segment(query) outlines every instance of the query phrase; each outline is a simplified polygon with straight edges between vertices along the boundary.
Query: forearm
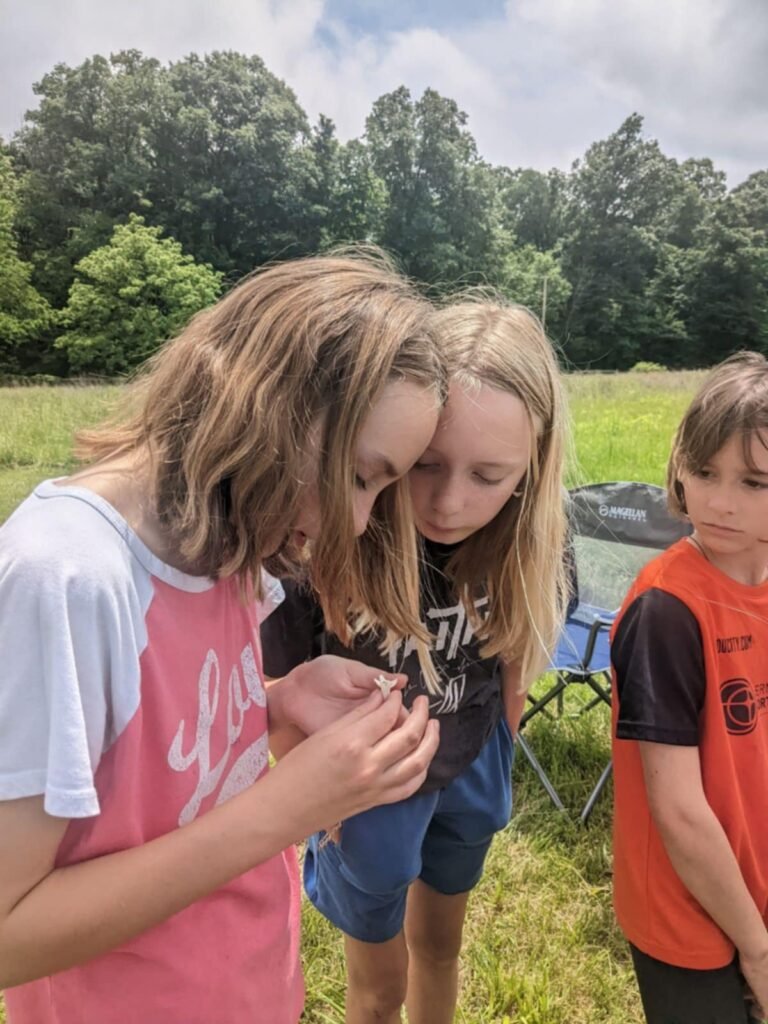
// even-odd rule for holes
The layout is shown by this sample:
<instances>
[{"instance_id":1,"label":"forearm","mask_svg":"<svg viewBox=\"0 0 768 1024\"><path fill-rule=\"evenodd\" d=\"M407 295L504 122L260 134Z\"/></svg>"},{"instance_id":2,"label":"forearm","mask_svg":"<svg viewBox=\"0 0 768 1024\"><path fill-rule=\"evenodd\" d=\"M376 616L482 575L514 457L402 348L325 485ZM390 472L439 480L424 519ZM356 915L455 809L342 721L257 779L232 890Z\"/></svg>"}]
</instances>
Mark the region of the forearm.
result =
<instances>
[{"instance_id":1,"label":"forearm","mask_svg":"<svg viewBox=\"0 0 768 1024\"><path fill-rule=\"evenodd\" d=\"M768 950L768 936L765 925L745 882L727 837L719 821L707 803L703 802L692 808L683 809L661 821L657 821L668 856L681 880L688 890L732 941L741 954L756 956Z\"/></svg>"},{"instance_id":2,"label":"forearm","mask_svg":"<svg viewBox=\"0 0 768 1024\"><path fill-rule=\"evenodd\" d=\"M502 665L502 692L505 717L513 737L517 733L522 715L524 711L527 695L527 690L520 691L521 678L518 664L506 664Z\"/></svg>"},{"instance_id":3,"label":"forearm","mask_svg":"<svg viewBox=\"0 0 768 1024\"><path fill-rule=\"evenodd\" d=\"M269 740L270 751L277 761L306 738L306 734L294 724L288 720L284 698L288 676L277 679L266 679L268 710Z\"/></svg>"},{"instance_id":4,"label":"forearm","mask_svg":"<svg viewBox=\"0 0 768 1024\"><path fill-rule=\"evenodd\" d=\"M38 978L86 961L127 942L279 852L308 833L302 826L299 812L291 812L292 803L274 771L248 790L184 827L137 847L52 871L4 914L0 923L0 989Z\"/></svg>"}]
</instances>

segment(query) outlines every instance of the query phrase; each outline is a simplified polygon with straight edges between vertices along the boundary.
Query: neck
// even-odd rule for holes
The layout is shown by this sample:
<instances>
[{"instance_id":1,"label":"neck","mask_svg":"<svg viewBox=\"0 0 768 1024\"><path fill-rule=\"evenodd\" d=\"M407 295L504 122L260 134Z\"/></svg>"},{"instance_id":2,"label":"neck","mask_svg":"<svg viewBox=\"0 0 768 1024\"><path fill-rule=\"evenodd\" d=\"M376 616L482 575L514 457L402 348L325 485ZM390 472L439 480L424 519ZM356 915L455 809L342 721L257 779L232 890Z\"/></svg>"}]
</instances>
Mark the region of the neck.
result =
<instances>
[{"instance_id":1,"label":"neck","mask_svg":"<svg viewBox=\"0 0 768 1024\"><path fill-rule=\"evenodd\" d=\"M758 586L768 581L768 543L758 543L755 550L732 555L724 554L711 549L695 531L688 539L712 565L738 583L749 586Z\"/></svg>"},{"instance_id":2,"label":"neck","mask_svg":"<svg viewBox=\"0 0 768 1024\"><path fill-rule=\"evenodd\" d=\"M112 505L142 542L162 561L183 572L195 574L195 568L184 561L172 536L157 515L151 489L151 473L148 459L145 453L140 452L114 457L84 468L67 479L66 483L89 489Z\"/></svg>"}]
</instances>

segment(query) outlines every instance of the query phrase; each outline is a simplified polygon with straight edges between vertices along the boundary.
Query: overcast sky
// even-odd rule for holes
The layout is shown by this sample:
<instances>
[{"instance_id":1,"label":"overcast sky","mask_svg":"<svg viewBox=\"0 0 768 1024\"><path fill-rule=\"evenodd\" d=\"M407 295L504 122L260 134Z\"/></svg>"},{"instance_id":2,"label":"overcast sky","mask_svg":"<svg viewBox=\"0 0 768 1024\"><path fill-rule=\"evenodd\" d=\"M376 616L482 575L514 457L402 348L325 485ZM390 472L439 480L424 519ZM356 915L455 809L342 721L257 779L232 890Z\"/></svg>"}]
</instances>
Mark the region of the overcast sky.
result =
<instances>
[{"instance_id":1,"label":"overcast sky","mask_svg":"<svg viewBox=\"0 0 768 1024\"><path fill-rule=\"evenodd\" d=\"M609 134L634 110L644 115L646 132L672 157L709 156L728 174L731 187L755 170L768 168L768 0L417 0L119 0L0 0L0 135L8 137L21 126L25 110L36 104L31 85L58 61L74 65L93 54L133 47L165 61L222 48L261 55L270 70L290 84L313 122L321 112L334 119L341 139L361 135L372 100L404 83L416 97L428 86L456 100L469 116L469 126L485 159L513 167L568 168L590 143Z\"/></svg>"}]
</instances>

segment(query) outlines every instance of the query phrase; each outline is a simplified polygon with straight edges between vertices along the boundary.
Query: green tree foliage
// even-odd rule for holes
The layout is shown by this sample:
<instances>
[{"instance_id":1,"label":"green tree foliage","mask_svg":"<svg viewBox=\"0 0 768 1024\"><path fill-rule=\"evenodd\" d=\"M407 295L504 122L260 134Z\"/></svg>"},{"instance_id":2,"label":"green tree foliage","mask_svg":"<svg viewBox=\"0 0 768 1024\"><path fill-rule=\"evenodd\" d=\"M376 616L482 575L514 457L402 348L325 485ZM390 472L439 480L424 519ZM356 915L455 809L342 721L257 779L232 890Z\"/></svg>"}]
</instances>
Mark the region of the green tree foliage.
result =
<instances>
[{"instance_id":1,"label":"green tree foliage","mask_svg":"<svg viewBox=\"0 0 768 1024\"><path fill-rule=\"evenodd\" d=\"M502 275L499 285L500 290L512 301L528 307L540 317L552 335L558 335L572 287L563 274L559 262L553 253L540 252L530 244L511 250L504 259Z\"/></svg>"},{"instance_id":2,"label":"green tree foliage","mask_svg":"<svg viewBox=\"0 0 768 1024\"><path fill-rule=\"evenodd\" d=\"M206 265L197 265L191 256L184 254L178 241L160 238L163 230L146 226L140 216L131 215L127 224L116 227L108 244L93 251L77 264L77 272L62 319L66 330L55 343L67 353L72 369L77 373L122 374L134 368L151 354L163 340L172 335L196 312L216 300L221 286L221 274Z\"/></svg>"},{"instance_id":3,"label":"green tree foliage","mask_svg":"<svg viewBox=\"0 0 768 1024\"><path fill-rule=\"evenodd\" d=\"M545 174L532 169L519 169L512 171L507 168L496 168L496 173L502 208L502 223L520 245L530 245L541 251L553 250L557 245L563 234L566 209L566 175L556 169Z\"/></svg>"},{"instance_id":4,"label":"green tree foliage","mask_svg":"<svg viewBox=\"0 0 768 1024\"><path fill-rule=\"evenodd\" d=\"M277 255L295 255L317 246L317 227L307 212L307 198L313 182L308 122L291 89L269 72L260 58L219 51L201 58L193 54L163 72L167 106L153 142L153 168L148 190L152 223L159 224L199 260L208 261L219 269L240 274Z\"/></svg>"},{"instance_id":5,"label":"green tree foliage","mask_svg":"<svg viewBox=\"0 0 768 1024\"><path fill-rule=\"evenodd\" d=\"M642 116L633 113L613 134L593 144L569 172L489 166L479 155L464 113L454 101L429 88L417 99L403 86L375 100L362 138L340 142L332 121L322 115L312 126L289 87L270 72L258 57L226 52L190 56L166 66L133 50L92 58L75 67L59 64L35 86L39 102L8 147L17 177L1 170L0 253L0 316L5 316L0 361L23 372L59 370L66 353L77 371L122 372L174 327L141 327L160 315L149 285L137 291L140 273L155 274L156 266L134 261L134 276L121 283L95 258L127 232L139 249L150 227L154 244L233 279L264 262L351 242L373 242L391 251L406 271L440 293L471 284L489 284L541 313L546 302L546 325L573 367L626 368L644 360L672 367L708 364L743 346L768 350L768 171L759 172L729 192L724 175L706 158L673 161L643 132ZM94 307L126 313L129 343L122 342L123 325L94 315L88 328L79 318L82 288L99 286L105 295ZM53 348L51 323L66 304L63 348Z\"/></svg>"},{"instance_id":6,"label":"green tree foliage","mask_svg":"<svg viewBox=\"0 0 768 1024\"><path fill-rule=\"evenodd\" d=\"M0 373L46 372L57 367L51 365L54 360L41 358L39 341L44 342L53 322L53 314L48 304L31 284L31 266L19 258L14 230L18 185L9 156L0 151Z\"/></svg>"},{"instance_id":7,"label":"green tree foliage","mask_svg":"<svg viewBox=\"0 0 768 1024\"><path fill-rule=\"evenodd\" d=\"M628 118L616 133L590 147L583 161L576 163L569 179L562 266L573 288L565 323L565 343L576 364L625 368L648 356L649 339L662 349L652 357L668 366L675 361L668 349L686 343L680 320L664 300L674 275L667 247L693 238L705 213L704 199L676 162L662 155L657 142L642 138L642 118L635 114Z\"/></svg>"},{"instance_id":8,"label":"green tree foliage","mask_svg":"<svg viewBox=\"0 0 768 1024\"><path fill-rule=\"evenodd\" d=\"M764 175L763 196L755 186L753 204L750 192L733 193L721 203L711 222L702 233L699 247L691 253L684 295L684 303L692 349L698 363L705 365L718 361L736 349L745 348L768 352L768 232L759 226L761 218L768 212L768 204L761 210L760 203L768 197L768 175Z\"/></svg>"},{"instance_id":9,"label":"green tree foliage","mask_svg":"<svg viewBox=\"0 0 768 1024\"><path fill-rule=\"evenodd\" d=\"M12 142L17 164L25 170L18 221L22 245L35 270L35 281L47 297L58 306L65 302L75 263L94 248L107 242L115 224L133 212L142 212L149 204L146 194L154 157L153 143L164 106L161 65L133 50L107 58L95 56L74 69L60 63L34 87L40 104L27 114L27 123Z\"/></svg>"},{"instance_id":10,"label":"green tree foliage","mask_svg":"<svg viewBox=\"0 0 768 1024\"><path fill-rule=\"evenodd\" d=\"M369 149L357 139L341 145L335 135L335 128L331 120L321 115L317 126L312 130L308 166L309 185L305 194L306 208L306 233L315 237L319 248L327 248L341 243L372 242L379 239L382 233L387 197L385 186L373 169Z\"/></svg>"},{"instance_id":11,"label":"green tree foliage","mask_svg":"<svg viewBox=\"0 0 768 1024\"><path fill-rule=\"evenodd\" d=\"M195 258L237 276L270 258L317 247L320 227L306 211L313 171L308 122L292 91L267 70L260 58L217 52L201 58L194 54L166 68L133 50L106 58L96 56L73 69L61 63L34 88L41 102L13 143L18 162L28 171L20 219L24 244L42 291L57 304L64 303L77 261L109 238L115 225L134 211L178 240Z\"/></svg>"},{"instance_id":12,"label":"green tree foliage","mask_svg":"<svg viewBox=\"0 0 768 1024\"><path fill-rule=\"evenodd\" d=\"M462 282L496 279L504 240L499 226L497 185L491 169L477 155L474 139L465 127L467 118L454 102L429 89L415 103L404 86L377 99L366 122L366 140L373 169L385 185L387 200L379 242L399 255L410 274L429 283L450 287Z\"/></svg>"}]
</instances>

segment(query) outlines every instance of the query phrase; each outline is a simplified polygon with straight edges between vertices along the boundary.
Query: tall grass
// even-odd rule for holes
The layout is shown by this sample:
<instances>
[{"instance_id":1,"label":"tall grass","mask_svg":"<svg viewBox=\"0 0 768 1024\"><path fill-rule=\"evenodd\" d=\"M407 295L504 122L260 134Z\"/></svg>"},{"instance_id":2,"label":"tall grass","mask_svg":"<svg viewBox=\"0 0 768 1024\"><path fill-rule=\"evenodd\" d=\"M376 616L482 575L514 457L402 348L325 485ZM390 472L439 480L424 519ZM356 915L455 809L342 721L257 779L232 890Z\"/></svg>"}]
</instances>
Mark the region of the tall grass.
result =
<instances>
[{"instance_id":1,"label":"tall grass","mask_svg":"<svg viewBox=\"0 0 768 1024\"><path fill-rule=\"evenodd\" d=\"M610 792L603 796L586 828L578 824L578 813L609 757L608 709L596 709L583 717L569 717L581 707L580 693L568 694L565 717L555 721L539 716L525 733L569 808L565 814L555 811L522 755L517 758L514 773L516 811L511 824L495 841L483 880L470 900L462 962L462 989L457 1021L461 1024L640 1024L642 1017L625 946L614 924L610 901ZM569 484L615 479L643 480L661 484L671 436L700 376L694 372L644 375L575 376L568 379L575 436L575 456L569 468ZM117 389L50 389L0 390L0 521L41 477L65 473L71 464L70 437L73 429L102 417ZM303 951L307 985L306 1024L339 1024L343 1021L344 975L341 936L310 907L305 905Z\"/></svg>"},{"instance_id":2,"label":"tall grass","mask_svg":"<svg viewBox=\"0 0 768 1024\"><path fill-rule=\"evenodd\" d=\"M0 523L40 479L64 475L73 467L72 446L73 433L78 429L93 424L107 414L119 392L116 386L64 386L60 387L0 388Z\"/></svg>"},{"instance_id":3,"label":"tall grass","mask_svg":"<svg viewBox=\"0 0 768 1024\"><path fill-rule=\"evenodd\" d=\"M573 454L567 480L568 486L605 480L626 479L662 484L666 462L675 429L703 373L697 371L642 374L576 375L567 378L573 428Z\"/></svg>"}]
</instances>

